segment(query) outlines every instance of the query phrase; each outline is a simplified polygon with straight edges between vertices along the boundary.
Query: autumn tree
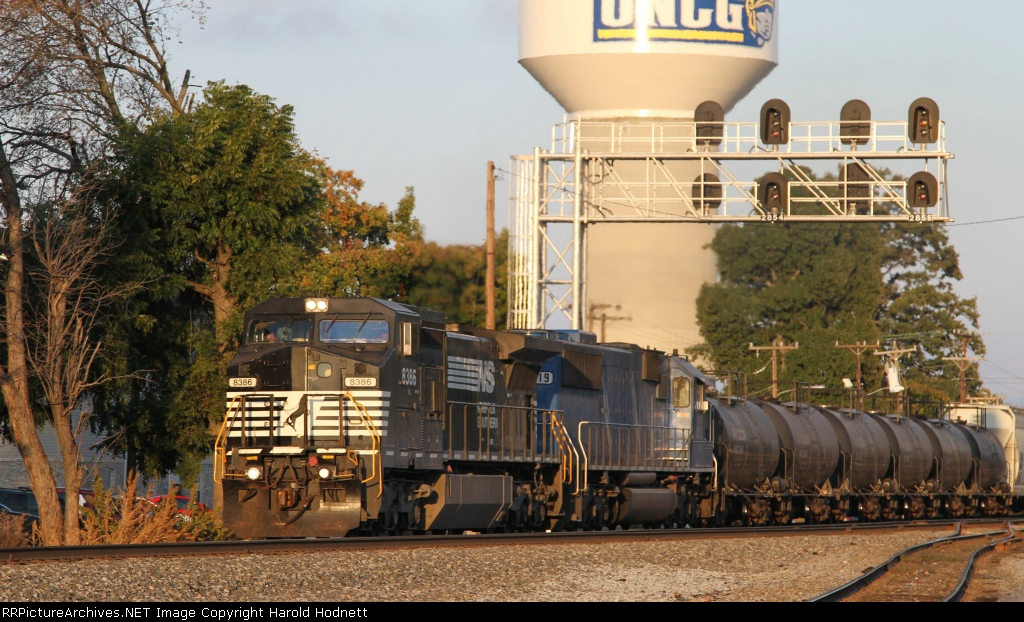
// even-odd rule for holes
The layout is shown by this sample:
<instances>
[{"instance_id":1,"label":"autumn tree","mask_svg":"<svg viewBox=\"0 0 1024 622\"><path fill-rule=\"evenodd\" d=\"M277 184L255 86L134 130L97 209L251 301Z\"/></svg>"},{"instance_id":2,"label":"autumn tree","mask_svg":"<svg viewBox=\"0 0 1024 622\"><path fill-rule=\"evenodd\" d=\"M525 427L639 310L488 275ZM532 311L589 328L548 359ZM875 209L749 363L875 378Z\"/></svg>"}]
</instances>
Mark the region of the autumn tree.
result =
<instances>
[{"instance_id":1,"label":"autumn tree","mask_svg":"<svg viewBox=\"0 0 1024 622\"><path fill-rule=\"evenodd\" d=\"M413 188L409 186L393 211L385 204L372 204L358 198L364 184L352 171L325 169L326 182L323 193L324 206L319 223L320 236L324 242L323 249L298 276L295 282L298 291L327 296L358 296L405 300L414 258L414 243L422 237L421 225L414 216L415 196Z\"/></svg>"},{"instance_id":2,"label":"autumn tree","mask_svg":"<svg viewBox=\"0 0 1024 622\"><path fill-rule=\"evenodd\" d=\"M3 242L7 256L2 331L5 349L0 376L0 385L11 434L24 460L39 505L43 543L54 545L64 543L65 531L55 487L55 479L37 433L30 387L29 351L31 347L26 338L26 295L25 260L28 228L35 206L65 204L76 191L83 173L107 154L107 141L123 125L145 119L157 108L182 110L182 93L175 93L166 61L167 19L180 10L197 16L203 4L181 0L7 0L0 4L0 208L3 212ZM67 498L67 513L77 517L77 497Z\"/></svg>"},{"instance_id":3,"label":"autumn tree","mask_svg":"<svg viewBox=\"0 0 1024 622\"><path fill-rule=\"evenodd\" d=\"M26 331L30 368L38 382L48 421L55 432L60 449L65 485L65 498L77 499L83 477L79 439L89 427L92 410L91 390L111 379L98 371L103 352L102 328L110 315L141 283L105 284L100 276L102 266L114 252L114 245L108 233L112 213L92 203L87 185L80 185L77 193L58 206L38 206L32 215L30 258L26 267L29 289ZM71 545L79 544L78 513L65 512L65 542Z\"/></svg>"},{"instance_id":4,"label":"autumn tree","mask_svg":"<svg viewBox=\"0 0 1024 622\"><path fill-rule=\"evenodd\" d=\"M483 245L456 244L446 245L421 240L416 251L415 266L411 274L407 302L419 306L444 311L448 322L481 325L486 318L486 250ZM495 300L497 327L503 329L507 320L507 279L508 229L503 229L495 240L496 253L495 262Z\"/></svg>"}]
</instances>

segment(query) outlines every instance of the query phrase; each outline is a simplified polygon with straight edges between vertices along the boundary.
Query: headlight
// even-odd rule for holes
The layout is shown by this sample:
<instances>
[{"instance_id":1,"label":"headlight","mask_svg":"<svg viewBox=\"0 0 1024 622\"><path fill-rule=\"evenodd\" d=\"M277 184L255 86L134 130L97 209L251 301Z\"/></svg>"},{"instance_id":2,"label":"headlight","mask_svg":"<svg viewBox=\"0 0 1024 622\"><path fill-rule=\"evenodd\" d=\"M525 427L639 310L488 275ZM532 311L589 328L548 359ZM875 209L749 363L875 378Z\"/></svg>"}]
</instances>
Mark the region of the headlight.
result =
<instances>
[{"instance_id":1,"label":"headlight","mask_svg":"<svg viewBox=\"0 0 1024 622\"><path fill-rule=\"evenodd\" d=\"M328 467L321 467L318 472L320 479L328 479L333 476L333 471Z\"/></svg>"},{"instance_id":2,"label":"headlight","mask_svg":"<svg viewBox=\"0 0 1024 622\"><path fill-rule=\"evenodd\" d=\"M327 311L328 303L327 299L319 298L311 298L305 300L304 307L307 312L323 312Z\"/></svg>"},{"instance_id":3,"label":"headlight","mask_svg":"<svg viewBox=\"0 0 1024 622\"><path fill-rule=\"evenodd\" d=\"M250 480L254 481L258 480L262 478L262 468L255 466L251 466L246 471L246 477Z\"/></svg>"}]
</instances>

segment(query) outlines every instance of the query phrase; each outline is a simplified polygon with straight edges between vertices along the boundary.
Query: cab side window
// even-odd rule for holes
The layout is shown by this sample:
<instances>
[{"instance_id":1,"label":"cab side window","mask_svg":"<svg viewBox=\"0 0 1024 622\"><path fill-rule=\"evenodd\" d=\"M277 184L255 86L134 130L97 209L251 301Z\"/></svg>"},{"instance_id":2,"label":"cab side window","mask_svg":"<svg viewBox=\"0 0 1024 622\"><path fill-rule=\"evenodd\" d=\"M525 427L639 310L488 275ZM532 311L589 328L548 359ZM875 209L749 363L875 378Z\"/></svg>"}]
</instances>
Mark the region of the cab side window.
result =
<instances>
[{"instance_id":1,"label":"cab side window","mask_svg":"<svg viewBox=\"0 0 1024 622\"><path fill-rule=\"evenodd\" d=\"M673 406L677 408L688 408L691 404L691 385L690 378L686 377L677 377L672 380Z\"/></svg>"}]
</instances>

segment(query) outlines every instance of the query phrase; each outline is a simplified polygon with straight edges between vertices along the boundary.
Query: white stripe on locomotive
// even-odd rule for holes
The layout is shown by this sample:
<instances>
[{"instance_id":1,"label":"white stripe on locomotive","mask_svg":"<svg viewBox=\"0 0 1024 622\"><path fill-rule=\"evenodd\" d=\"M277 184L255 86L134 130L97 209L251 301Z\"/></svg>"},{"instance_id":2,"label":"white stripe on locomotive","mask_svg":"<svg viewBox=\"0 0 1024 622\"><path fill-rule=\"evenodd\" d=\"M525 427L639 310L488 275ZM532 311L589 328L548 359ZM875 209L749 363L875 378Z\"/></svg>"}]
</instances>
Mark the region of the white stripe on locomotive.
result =
<instances>
[{"instance_id":1,"label":"white stripe on locomotive","mask_svg":"<svg viewBox=\"0 0 1024 622\"><path fill-rule=\"evenodd\" d=\"M274 392L274 413L270 413L270 407L266 399L258 399L246 404L245 417L235 416L228 431L228 437L241 438L243 421L249 436L268 438L272 436L293 436L305 428L306 413L296 416L289 422L305 393L299 391ZM312 436L337 436L339 428L338 399L324 396L308 398L307 405L312 423L311 430ZM390 406L390 391L370 390L352 390L347 392L365 409L366 414L379 436L387 436L388 411ZM348 399L344 400L345 424L344 435L351 437L360 437L372 435L358 409ZM228 410L239 404L233 401L236 397L248 395L264 395L256 392L229 392L226 406Z\"/></svg>"}]
</instances>

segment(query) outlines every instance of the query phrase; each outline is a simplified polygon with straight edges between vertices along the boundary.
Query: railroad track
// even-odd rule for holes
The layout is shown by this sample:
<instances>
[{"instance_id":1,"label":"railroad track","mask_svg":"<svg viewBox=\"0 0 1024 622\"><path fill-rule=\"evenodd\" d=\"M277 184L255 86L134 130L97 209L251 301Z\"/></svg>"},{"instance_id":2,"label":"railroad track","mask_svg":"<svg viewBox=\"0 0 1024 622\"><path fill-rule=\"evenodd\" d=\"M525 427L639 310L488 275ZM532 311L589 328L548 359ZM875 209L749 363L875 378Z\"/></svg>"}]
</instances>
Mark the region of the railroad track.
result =
<instances>
[{"instance_id":1,"label":"railroad track","mask_svg":"<svg viewBox=\"0 0 1024 622\"><path fill-rule=\"evenodd\" d=\"M136 557L162 557L171 556L268 554L393 548L397 549L464 546L554 544L621 540L747 538L834 534L871 531L882 532L913 530L931 530L944 527L958 527L966 524L989 525L997 524L989 518L972 521L934 521L857 524L849 523L830 525L794 525L775 527L697 529L664 529L566 532L552 533L432 535L387 537L284 539L212 542L12 548L0 549L0 563L24 563Z\"/></svg>"},{"instance_id":2,"label":"railroad track","mask_svg":"<svg viewBox=\"0 0 1024 622\"><path fill-rule=\"evenodd\" d=\"M982 531L970 534L963 534L964 523L960 523L954 535L911 547L897 554L881 565L867 571L860 577L813 599L809 602L961 602L966 595L978 561L989 552L1008 550L1011 545L1022 543L1016 531L1024 527L1007 522L999 531Z\"/></svg>"}]
</instances>

